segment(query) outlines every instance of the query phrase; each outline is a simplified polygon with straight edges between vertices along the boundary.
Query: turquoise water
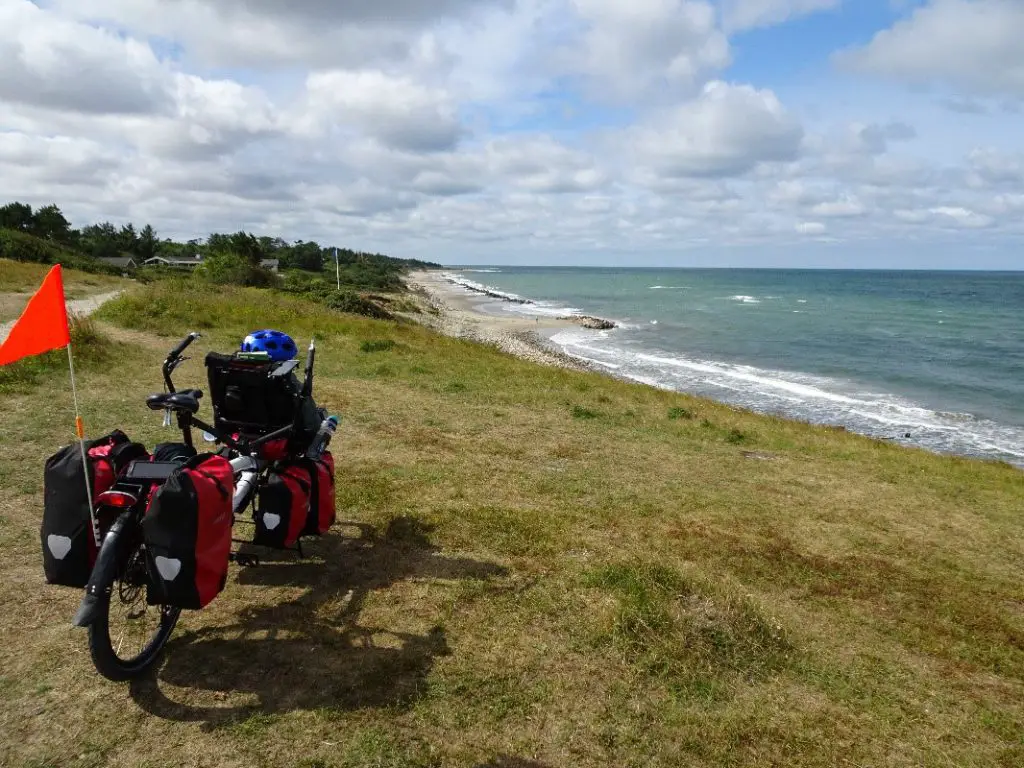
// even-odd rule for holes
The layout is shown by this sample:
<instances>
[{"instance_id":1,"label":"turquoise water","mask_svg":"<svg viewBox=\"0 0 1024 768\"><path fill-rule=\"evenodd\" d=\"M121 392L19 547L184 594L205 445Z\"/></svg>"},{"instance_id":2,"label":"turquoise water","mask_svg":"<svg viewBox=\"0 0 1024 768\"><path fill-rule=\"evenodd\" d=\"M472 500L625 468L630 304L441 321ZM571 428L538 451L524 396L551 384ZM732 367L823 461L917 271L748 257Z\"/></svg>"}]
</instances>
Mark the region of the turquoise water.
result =
<instances>
[{"instance_id":1,"label":"turquoise water","mask_svg":"<svg viewBox=\"0 0 1024 768\"><path fill-rule=\"evenodd\" d=\"M552 337L567 353L590 360L612 372L661 387L694 393L755 410L849 429L949 453L1008 461L1024 468L1024 273L753 270L688 270L464 267L448 269L448 275L533 301L524 305L485 298L480 305L487 312L550 315L573 311L613 319L622 326L612 331L565 330Z\"/></svg>"}]
</instances>

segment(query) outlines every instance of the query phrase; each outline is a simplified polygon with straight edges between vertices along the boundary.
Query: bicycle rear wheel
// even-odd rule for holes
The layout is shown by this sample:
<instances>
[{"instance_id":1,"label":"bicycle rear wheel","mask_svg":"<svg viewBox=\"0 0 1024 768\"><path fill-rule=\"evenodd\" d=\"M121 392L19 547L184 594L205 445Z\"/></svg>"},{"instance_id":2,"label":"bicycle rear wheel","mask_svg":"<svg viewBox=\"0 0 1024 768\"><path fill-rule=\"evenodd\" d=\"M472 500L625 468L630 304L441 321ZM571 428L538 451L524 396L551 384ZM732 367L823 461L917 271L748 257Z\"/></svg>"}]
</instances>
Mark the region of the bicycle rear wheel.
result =
<instances>
[{"instance_id":1,"label":"bicycle rear wheel","mask_svg":"<svg viewBox=\"0 0 1024 768\"><path fill-rule=\"evenodd\" d=\"M146 598L146 575L144 543L140 542L133 547L110 590L104 590L99 602L97 617L88 629L90 653L97 671L106 678L119 682L137 678L143 674L155 663L168 640L180 616L180 608L163 605L148 605Z\"/></svg>"}]
</instances>

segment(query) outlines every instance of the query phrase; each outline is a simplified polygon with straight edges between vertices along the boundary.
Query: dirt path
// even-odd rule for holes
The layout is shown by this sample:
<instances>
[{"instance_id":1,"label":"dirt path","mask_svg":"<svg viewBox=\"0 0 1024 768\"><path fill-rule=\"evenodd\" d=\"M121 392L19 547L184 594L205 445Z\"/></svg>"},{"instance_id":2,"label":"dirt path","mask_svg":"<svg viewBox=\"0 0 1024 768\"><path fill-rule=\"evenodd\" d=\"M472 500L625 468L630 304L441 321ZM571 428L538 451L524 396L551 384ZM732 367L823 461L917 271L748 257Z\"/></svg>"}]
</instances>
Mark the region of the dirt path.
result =
<instances>
[{"instance_id":1,"label":"dirt path","mask_svg":"<svg viewBox=\"0 0 1024 768\"><path fill-rule=\"evenodd\" d=\"M68 313L83 316L87 316L93 312L106 302L120 295L124 290L119 290L76 300L67 301L66 305ZM14 324L14 320L0 324L0 344L4 341L9 333Z\"/></svg>"}]
</instances>

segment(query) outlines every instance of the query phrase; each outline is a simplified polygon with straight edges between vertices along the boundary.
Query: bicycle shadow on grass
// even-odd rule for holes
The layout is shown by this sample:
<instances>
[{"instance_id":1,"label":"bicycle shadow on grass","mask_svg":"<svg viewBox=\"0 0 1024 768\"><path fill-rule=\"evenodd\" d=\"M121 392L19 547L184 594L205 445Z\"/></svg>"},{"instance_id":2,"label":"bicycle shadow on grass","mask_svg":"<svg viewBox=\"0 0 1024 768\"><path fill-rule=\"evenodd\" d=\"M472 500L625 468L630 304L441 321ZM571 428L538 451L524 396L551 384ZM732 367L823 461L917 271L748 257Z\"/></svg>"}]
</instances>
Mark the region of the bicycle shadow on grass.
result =
<instances>
[{"instance_id":1,"label":"bicycle shadow on grass","mask_svg":"<svg viewBox=\"0 0 1024 768\"><path fill-rule=\"evenodd\" d=\"M394 519L383 533L364 523L338 522L336 532L306 545L308 560L298 560L293 553L275 553L244 546L242 550L261 553L261 566L237 570L237 583L269 587L301 587L304 593L289 601L240 609L236 622L226 626L211 626L171 636L160 664L149 676L131 683L130 696L143 710L161 718L202 723L211 728L242 721L255 714L279 714L295 710L341 710L409 706L422 693L435 659L451 653L443 627L437 626L420 635L359 624L366 599L373 592L410 579L489 579L506 575L507 569L495 564L442 556L428 538L432 527L411 516ZM172 699L173 694L196 702L186 704ZM246 704L232 705L239 694L245 695ZM358 538L346 534L352 526L359 530ZM186 690L169 693L167 687Z\"/></svg>"}]
</instances>

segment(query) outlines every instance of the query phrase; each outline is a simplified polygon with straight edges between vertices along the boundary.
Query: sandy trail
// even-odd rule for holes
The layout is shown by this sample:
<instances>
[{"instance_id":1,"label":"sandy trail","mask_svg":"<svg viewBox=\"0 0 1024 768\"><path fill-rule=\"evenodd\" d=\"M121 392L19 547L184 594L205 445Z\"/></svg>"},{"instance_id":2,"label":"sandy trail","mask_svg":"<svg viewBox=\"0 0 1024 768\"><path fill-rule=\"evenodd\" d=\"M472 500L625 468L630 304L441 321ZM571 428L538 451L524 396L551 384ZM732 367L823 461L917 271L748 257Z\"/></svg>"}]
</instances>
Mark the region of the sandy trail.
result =
<instances>
[{"instance_id":1,"label":"sandy trail","mask_svg":"<svg viewBox=\"0 0 1024 768\"><path fill-rule=\"evenodd\" d=\"M67 301L66 306L68 313L82 316L86 316L92 313L106 302L120 295L124 291L118 290L81 299ZM13 320L0 325L0 344L6 339L8 334L16 321Z\"/></svg>"}]
</instances>

